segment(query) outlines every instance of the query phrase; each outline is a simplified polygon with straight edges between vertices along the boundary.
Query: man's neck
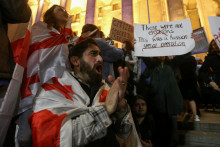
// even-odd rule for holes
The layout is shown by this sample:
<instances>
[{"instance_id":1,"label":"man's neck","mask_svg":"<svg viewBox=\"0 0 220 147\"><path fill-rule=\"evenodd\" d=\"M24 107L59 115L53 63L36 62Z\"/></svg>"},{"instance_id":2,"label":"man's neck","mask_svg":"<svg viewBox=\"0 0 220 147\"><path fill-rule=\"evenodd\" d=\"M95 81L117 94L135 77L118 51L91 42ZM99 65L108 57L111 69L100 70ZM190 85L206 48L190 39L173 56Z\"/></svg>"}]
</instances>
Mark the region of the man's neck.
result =
<instances>
[{"instance_id":1,"label":"man's neck","mask_svg":"<svg viewBox=\"0 0 220 147\"><path fill-rule=\"evenodd\" d=\"M145 117L137 117L137 120L139 125L143 122Z\"/></svg>"},{"instance_id":2,"label":"man's neck","mask_svg":"<svg viewBox=\"0 0 220 147\"><path fill-rule=\"evenodd\" d=\"M86 74L84 74L80 72L76 73L75 72L75 76L81 80L82 82L83 83L89 86L90 85L89 80L89 76Z\"/></svg>"}]
</instances>

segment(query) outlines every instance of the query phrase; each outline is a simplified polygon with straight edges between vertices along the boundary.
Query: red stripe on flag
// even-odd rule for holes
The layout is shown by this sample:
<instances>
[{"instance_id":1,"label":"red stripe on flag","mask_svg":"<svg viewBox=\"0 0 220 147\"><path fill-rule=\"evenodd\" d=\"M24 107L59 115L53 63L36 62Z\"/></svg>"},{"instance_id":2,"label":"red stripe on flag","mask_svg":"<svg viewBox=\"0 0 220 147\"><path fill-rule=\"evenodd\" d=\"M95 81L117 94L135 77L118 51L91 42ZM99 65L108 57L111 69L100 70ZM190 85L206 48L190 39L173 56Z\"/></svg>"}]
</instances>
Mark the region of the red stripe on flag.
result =
<instances>
[{"instance_id":1,"label":"red stripe on flag","mask_svg":"<svg viewBox=\"0 0 220 147\"><path fill-rule=\"evenodd\" d=\"M58 91L62 94L68 99L72 101L73 101L72 97L69 95L67 94L70 93L74 95L74 92L72 90L72 86L70 85L61 85L59 82L57 77L53 77L55 78L52 78L53 84L50 84L46 83L41 86L45 91L53 90L57 90Z\"/></svg>"},{"instance_id":2,"label":"red stripe on flag","mask_svg":"<svg viewBox=\"0 0 220 147\"><path fill-rule=\"evenodd\" d=\"M34 111L29 118L29 123L31 126L32 136L33 142L33 146L36 147L59 147L60 145L60 135L61 125L63 120L67 115L68 114L63 114L59 116L56 114L54 114L48 110L43 110L39 112L35 113Z\"/></svg>"},{"instance_id":3,"label":"red stripe on flag","mask_svg":"<svg viewBox=\"0 0 220 147\"><path fill-rule=\"evenodd\" d=\"M50 32L50 35L51 33L52 37L46 39L40 42L37 42L31 45L30 46L30 50L28 54L28 58L34 51L42 49L47 49L52 47L55 46L62 44L67 43L67 40L65 38L65 34L59 34L54 32Z\"/></svg>"},{"instance_id":4,"label":"red stripe on flag","mask_svg":"<svg viewBox=\"0 0 220 147\"><path fill-rule=\"evenodd\" d=\"M72 37L72 30L68 28L64 28L66 29L64 30L68 35Z\"/></svg>"},{"instance_id":5,"label":"red stripe on flag","mask_svg":"<svg viewBox=\"0 0 220 147\"><path fill-rule=\"evenodd\" d=\"M14 61L23 67L25 67L27 58L27 56L29 48L31 34L29 30L27 30L25 37L26 38L22 38L15 41L11 43L11 45L14 57Z\"/></svg>"},{"instance_id":6,"label":"red stripe on flag","mask_svg":"<svg viewBox=\"0 0 220 147\"><path fill-rule=\"evenodd\" d=\"M99 102L105 102L107 94L109 93L107 92L109 91L105 90L102 92L101 99L100 97Z\"/></svg>"},{"instance_id":7,"label":"red stripe on flag","mask_svg":"<svg viewBox=\"0 0 220 147\"><path fill-rule=\"evenodd\" d=\"M40 82L39 76L38 73L37 73L32 76L27 78L27 71L25 68L24 75L24 76L21 88L22 89L21 92L21 96L23 100L24 98L32 95L31 89L29 87L30 85L36 83Z\"/></svg>"}]
</instances>

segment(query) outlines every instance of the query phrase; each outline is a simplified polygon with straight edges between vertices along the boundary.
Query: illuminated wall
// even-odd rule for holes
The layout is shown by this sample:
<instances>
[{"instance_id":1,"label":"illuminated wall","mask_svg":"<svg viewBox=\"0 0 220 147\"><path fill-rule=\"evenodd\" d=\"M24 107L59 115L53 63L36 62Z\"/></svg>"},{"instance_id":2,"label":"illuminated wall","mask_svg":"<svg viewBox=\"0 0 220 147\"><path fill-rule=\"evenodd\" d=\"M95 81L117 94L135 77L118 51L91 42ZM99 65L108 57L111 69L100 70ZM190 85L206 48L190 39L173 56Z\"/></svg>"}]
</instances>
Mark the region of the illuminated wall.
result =
<instances>
[{"instance_id":1,"label":"illuminated wall","mask_svg":"<svg viewBox=\"0 0 220 147\"><path fill-rule=\"evenodd\" d=\"M38 0L29 0L28 3L31 8L32 12L33 22L34 24L35 20L38 8Z\"/></svg>"},{"instance_id":2,"label":"illuminated wall","mask_svg":"<svg viewBox=\"0 0 220 147\"><path fill-rule=\"evenodd\" d=\"M220 15L220 0L133 0L133 22L136 23L148 24L149 23L163 22L183 19L186 18L190 18L192 25L192 27L194 30L204 26L209 42L212 38L211 32L210 30L208 20L208 16L213 16ZM80 36L82 27L85 23L86 15L87 4L87 0L29 0L29 4L31 7L33 15L33 19L35 20L36 15L40 9L39 8L39 1L43 2L42 8L42 12L40 14L40 21L44 17L42 17L46 10L54 4L66 4L66 10L73 16L72 23L72 30ZM91 18L92 20L94 19L94 24L98 26L108 37L110 31L112 19L114 17L122 20L122 0L91 0L95 2L95 9L94 18ZM149 10L147 9L149 5Z\"/></svg>"},{"instance_id":3,"label":"illuminated wall","mask_svg":"<svg viewBox=\"0 0 220 147\"><path fill-rule=\"evenodd\" d=\"M110 32L111 24L113 16L114 17L121 20L122 19L121 12L121 0L96 0L96 8L95 13L94 24L95 24L104 32L105 36L108 36Z\"/></svg>"},{"instance_id":4,"label":"illuminated wall","mask_svg":"<svg viewBox=\"0 0 220 147\"><path fill-rule=\"evenodd\" d=\"M68 0L67 3L67 10L69 13L69 14L73 15L72 22L72 30L78 34L76 35L79 35L80 37L81 31L81 30L83 26L85 23L86 8L87 4L87 0Z\"/></svg>"}]
</instances>

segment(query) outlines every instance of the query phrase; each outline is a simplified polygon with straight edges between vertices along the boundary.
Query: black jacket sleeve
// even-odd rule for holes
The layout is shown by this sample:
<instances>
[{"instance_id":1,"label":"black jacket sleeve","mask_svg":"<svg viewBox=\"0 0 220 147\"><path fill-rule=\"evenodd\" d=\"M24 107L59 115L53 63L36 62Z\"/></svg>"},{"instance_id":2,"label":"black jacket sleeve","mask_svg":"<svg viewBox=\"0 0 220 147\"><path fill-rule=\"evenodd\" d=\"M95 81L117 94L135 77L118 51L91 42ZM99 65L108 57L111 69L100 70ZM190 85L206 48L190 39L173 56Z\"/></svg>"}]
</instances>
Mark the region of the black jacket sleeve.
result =
<instances>
[{"instance_id":1,"label":"black jacket sleeve","mask_svg":"<svg viewBox=\"0 0 220 147\"><path fill-rule=\"evenodd\" d=\"M211 82L211 78L210 80L208 73L210 72L210 69L211 65L210 58L206 57L204 63L203 64L199 70L199 78L203 81L207 83Z\"/></svg>"},{"instance_id":2,"label":"black jacket sleeve","mask_svg":"<svg viewBox=\"0 0 220 147\"><path fill-rule=\"evenodd\" d=\"M0 9L2 14L2 18L4 23L24 23L29 21L31 14L31 10L27 3L27 0L0 0Z\"/></svg>"}]
</instances>

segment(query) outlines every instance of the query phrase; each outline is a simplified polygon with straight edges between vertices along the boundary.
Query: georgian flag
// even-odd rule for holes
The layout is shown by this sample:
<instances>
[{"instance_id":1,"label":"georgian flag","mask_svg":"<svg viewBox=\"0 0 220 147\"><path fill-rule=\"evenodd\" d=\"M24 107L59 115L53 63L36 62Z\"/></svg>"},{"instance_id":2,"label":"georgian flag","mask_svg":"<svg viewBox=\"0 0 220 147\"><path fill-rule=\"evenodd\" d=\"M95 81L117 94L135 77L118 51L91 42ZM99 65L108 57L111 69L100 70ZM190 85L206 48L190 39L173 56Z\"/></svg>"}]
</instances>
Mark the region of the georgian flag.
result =
<instances>
[{"instance_id":1,"label":"georgian flag","mask_svg":"<svg viewBox=\"0 0 220 147\"><path fill-rule=\"evenodd\" d=\"M21 90L21 101L20 106L19 113L23 112L32 107L32 102L40 86L45 83L49 80L54 77L61 77L63 71L67 68L68 50L68 44L67 46L68 41L67 36L71 36L72 32L69 25L64 29L60 32L54 28L50 29L47 28L47 24L43 22L38 22L32 27L31 38L31 42L29 50L27 57L27 63L24 72L24 76L22 85Z\"/></svg>"},{"instance_id":2,"label":"georgian flag","mask_svg":"<svg viewBox=\"0 0 220 147\"><path fill-rule=\"evenodd\" d=\"M26 61L29 48L31 32L32 20L32 16L29 21L29 22L25 23L15 24L9 24L8 28L8 35L10 40L14 58L15 63L16 63L12 77L4 98L4 100L1 106L0 111L0 126L4 126L5 127L0 127L0 137L1 135L0 147L3 142L5 137L12 118L13 117L18 103L20 99L20 89L22 82L24 70L25 64L26 66Z\"/></svg>"}]
</instances>

